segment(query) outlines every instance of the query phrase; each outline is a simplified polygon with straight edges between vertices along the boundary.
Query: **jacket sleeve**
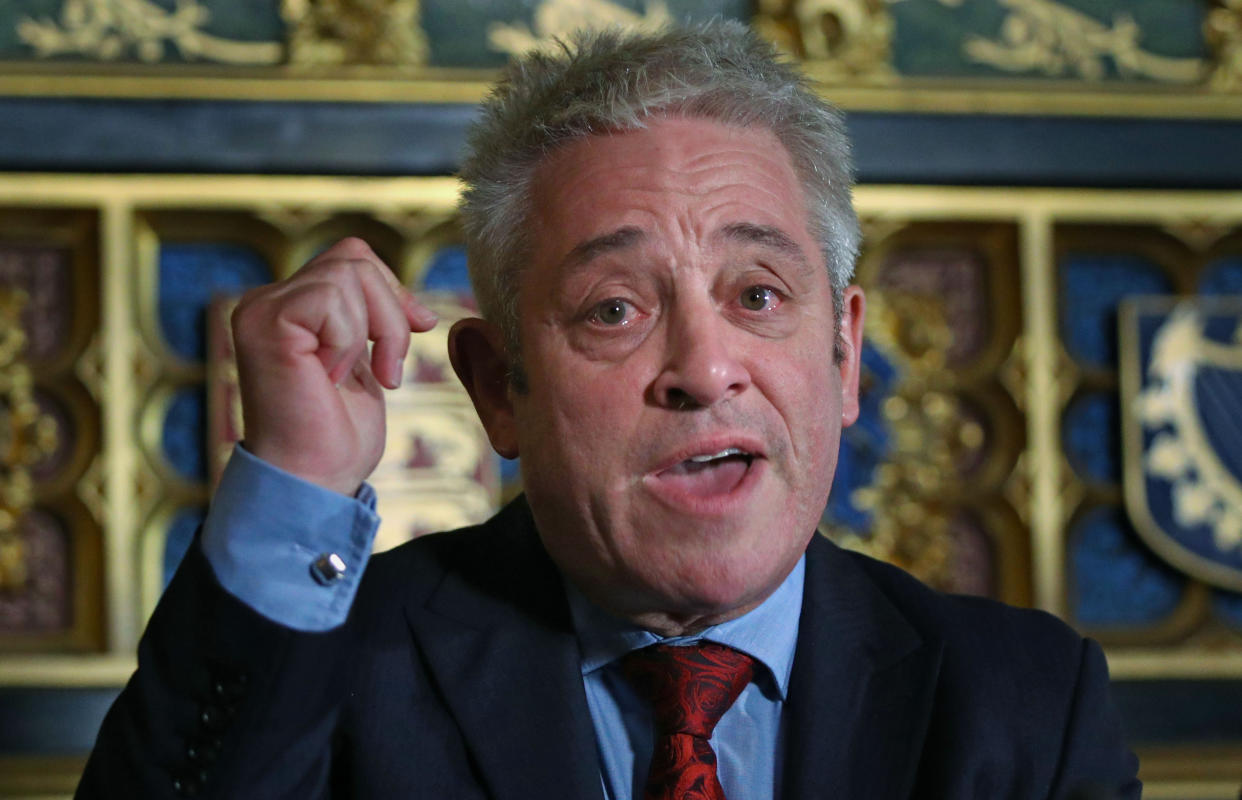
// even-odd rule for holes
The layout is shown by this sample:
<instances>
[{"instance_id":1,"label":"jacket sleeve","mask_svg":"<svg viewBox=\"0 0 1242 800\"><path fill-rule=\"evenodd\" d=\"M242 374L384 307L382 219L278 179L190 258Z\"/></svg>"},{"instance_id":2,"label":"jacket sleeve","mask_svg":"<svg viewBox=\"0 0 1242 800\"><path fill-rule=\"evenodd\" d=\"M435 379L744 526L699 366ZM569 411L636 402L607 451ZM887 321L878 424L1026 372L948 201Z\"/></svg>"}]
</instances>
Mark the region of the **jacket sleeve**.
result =
<instances>
[{"instance_id":1,"label":"jacket sleeve","mask_svg":"<svg viewBox=\"0 0 1242 800\"><path fill-rule=\"evenodd\" d=\"M1064 733L1058 773L1050 796L1059 800L1096 800L1112 799L1139 800L1141 793L1141 782L1137 779L1138 760L1125 743L1120 716L1111 697L1107 664L1099 645L1091 639L1082 640L1077 680Z\"/></svg>"},{"instance_id":2,"label":"jacket sleeve","mask_svg":"<svg viewBox=\"0 0 1242 800\"><path fill-rule=\"evenodd\" d=\"M319 798L327 796L333 732L343 698L349 637L348 624L323 632L299 632L270 621L222 589L196 540L157 606L138 647L138 668L106 716L75 798L135 798Z\"/></svg>"}]
</instances>

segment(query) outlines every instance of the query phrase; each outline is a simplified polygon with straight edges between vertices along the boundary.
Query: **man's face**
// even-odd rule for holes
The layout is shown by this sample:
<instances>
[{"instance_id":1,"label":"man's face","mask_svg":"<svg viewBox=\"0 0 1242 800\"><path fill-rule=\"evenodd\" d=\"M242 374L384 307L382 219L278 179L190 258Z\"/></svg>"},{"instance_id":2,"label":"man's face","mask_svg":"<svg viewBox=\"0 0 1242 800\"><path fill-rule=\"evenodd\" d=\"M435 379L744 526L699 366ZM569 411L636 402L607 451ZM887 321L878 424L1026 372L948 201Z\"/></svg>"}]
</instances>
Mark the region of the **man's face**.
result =
<instances>
[{"instance_id":1,"label":"man's face","mask_svg":"<svg viewBox=\"0 0 1242 800\"><path fill-rule=\"evenodd\" d=\"M804 550L825 504L836 463L841 428L855 420L862 296L855 287L847 290L843 330L846 359L834 364L832 295L823 258L808 229L804 197L787 152L771 132L696 119L662 118L643 130L581 139L549 155L536 172L532 212L532 257L520 289L521 344L529 391L512 395L514 432L525 486L544 546L575 585L603 608L657 630L676 632L731 618L757 605L784 579Z\"/></svg>"}]
</instances>

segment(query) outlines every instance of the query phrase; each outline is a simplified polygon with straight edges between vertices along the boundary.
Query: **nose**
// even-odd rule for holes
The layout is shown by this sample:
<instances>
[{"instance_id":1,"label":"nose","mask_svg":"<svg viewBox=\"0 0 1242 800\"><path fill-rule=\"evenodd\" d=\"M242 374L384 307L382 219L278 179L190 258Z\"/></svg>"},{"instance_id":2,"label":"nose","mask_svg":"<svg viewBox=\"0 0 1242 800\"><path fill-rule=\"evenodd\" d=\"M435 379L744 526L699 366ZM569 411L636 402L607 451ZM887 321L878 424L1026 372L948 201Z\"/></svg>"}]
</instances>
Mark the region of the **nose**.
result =
<instances>
[{"instance_id":1,"label":"nose","mask_svg":"<svg viewBox=\"0 0 1242 800\"><path fill-rule=\"evenodd\" d=\"M750 385L751 376L743 360L732 327L712 309L704 307L675 312L667 329L663 365L652 386L656 403L672 410L690 410L708 407L738 395Z\"/></svg>"}]
</instances>

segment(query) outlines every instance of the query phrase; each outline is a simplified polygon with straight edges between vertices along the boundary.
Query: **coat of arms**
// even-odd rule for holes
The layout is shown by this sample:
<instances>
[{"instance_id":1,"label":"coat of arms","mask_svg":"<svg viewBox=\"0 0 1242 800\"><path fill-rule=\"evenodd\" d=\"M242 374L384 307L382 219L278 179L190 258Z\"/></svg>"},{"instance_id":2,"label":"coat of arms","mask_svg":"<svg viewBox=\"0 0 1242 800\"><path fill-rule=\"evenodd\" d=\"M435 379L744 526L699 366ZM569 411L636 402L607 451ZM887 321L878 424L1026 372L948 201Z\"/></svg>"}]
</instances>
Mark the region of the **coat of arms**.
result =
<instances>
[{"instance_id":1,"label":"coat of arms","mask_svg":"<svg viewBox=\"0 0 1242 800\"><path fill-rule=\"evenodd\" d=\"M1143 297L1126 300L1121 309L1123 428L1126 508L1138 532L1158 555L1184 573L1225 589L1242 590L1242 297Z\"/></svg>"}]
</instances>

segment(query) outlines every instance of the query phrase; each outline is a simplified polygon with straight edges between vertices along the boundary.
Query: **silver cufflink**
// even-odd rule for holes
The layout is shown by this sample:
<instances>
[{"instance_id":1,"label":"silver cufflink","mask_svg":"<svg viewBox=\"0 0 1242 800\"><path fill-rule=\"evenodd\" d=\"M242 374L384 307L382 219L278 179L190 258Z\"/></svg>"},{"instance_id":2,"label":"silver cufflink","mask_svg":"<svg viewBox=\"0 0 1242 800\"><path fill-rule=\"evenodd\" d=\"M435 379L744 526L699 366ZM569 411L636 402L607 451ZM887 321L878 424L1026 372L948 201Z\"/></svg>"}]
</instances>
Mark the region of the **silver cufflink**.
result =
<instances>
[{"instance_id":1,"label":"silver cufflink","mask_svg":"<svg viewBox=\"0 0 1242 800\"><path fill-rule=\"evenodd\" d=\"M343 576L347 568L342 558L337 553L322 553L311 565L310 570L313 578L320 584L326 586L339 579Z\"/></svg>"}]
</instances>

